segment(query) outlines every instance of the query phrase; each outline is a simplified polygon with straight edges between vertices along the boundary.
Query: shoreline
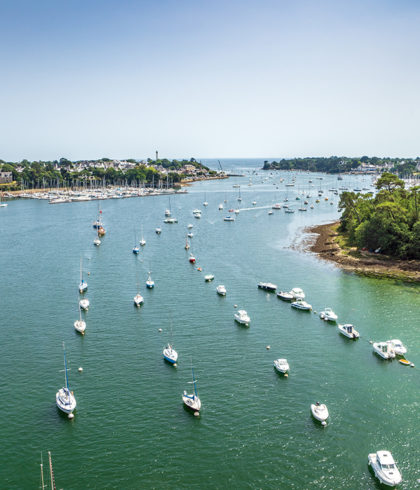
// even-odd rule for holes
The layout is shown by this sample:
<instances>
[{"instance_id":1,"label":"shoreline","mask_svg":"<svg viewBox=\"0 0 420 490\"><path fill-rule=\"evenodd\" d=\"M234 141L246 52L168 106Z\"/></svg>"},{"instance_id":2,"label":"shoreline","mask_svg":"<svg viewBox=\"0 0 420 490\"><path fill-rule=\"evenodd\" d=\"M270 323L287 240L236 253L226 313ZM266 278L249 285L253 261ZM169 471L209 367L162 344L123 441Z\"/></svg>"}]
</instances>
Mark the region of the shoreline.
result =
<instances>
[{"instance_id":1,"label":"shoreline","mask_svg":"<svg viewBox=\"0 0 420 490\"><path fill-rule=\"evenodd\" d=\"M414 283L420 283L420 261L412 260L402 260L382 255L375 254L358 250L354 247L343 248L339 243L342 238L337 231L339 221L336 222L312 226L304 229L305 233L313 235L314 239L310 241L305 248L305 251L309 251L316 254L319 258L332 262L342 269L346 271L370 277L382 278L386 278Z\"/></svg>"}]
</instances>

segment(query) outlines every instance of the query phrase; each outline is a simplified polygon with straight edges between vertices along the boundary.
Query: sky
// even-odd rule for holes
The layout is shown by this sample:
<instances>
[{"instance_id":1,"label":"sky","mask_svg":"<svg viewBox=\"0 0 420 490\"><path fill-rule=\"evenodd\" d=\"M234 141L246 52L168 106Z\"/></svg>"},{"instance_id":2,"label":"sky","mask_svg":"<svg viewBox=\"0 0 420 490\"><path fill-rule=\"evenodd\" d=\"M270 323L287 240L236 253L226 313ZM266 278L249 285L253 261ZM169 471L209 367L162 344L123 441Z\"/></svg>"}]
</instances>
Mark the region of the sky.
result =
<instances>
[{"instance_id":1,"label":"sky","mask_svg":"<svg viewBox=\"0 0 420 490\"><path fill-rule=\"evenodd\" d=\"M414 157L420 154L420 2L416 0L223 0L0 0L0 159L7 161L100 158L154 158L157 149L161 158L292 157L296 156L363 155Z\"/></svg>"}]
</instances>

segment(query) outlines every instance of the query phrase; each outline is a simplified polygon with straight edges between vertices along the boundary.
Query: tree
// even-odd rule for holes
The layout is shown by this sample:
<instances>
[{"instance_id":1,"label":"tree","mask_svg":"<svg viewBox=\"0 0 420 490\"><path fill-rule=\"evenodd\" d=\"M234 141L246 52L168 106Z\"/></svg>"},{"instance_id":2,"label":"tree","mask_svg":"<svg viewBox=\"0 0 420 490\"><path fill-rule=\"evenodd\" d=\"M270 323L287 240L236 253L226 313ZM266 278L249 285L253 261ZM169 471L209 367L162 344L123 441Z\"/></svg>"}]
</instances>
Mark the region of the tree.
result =
<instances>
[{"instance_id":1,"label":"tree","mask_svg":"<svg viewBox=\"0 0 420 490\"><path fill-rule=\"evenodd\" d=\"M404 189L405 186L404 181L400 180L397 176L391 173L385 171L377 181L376 183L376 187L379 191L380 190L385 188L389 193L393 191L394 189L399 188Z\"/></svg>"}]
</instances>

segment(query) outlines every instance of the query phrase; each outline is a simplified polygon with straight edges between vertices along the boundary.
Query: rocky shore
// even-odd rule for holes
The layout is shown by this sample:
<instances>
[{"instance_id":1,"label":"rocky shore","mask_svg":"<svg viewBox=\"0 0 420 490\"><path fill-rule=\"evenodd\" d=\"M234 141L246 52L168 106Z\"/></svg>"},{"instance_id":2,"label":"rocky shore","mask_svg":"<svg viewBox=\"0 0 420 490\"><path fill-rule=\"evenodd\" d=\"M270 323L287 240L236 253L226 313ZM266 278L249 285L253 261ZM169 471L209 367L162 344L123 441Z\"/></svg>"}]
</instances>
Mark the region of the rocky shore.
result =
<instances>
[{"instance_id":1,"label":"rocky shore","mask_svg":"<svg viewBox=\"0 0 420 490\"><path fill-rule=\"evenodd\" d=\"M382 278L388 278L410 282L420 282L420 261L412 260L400 260L391 257L359 250L354 247L346 247L343 243L344 239L339 234L337 230L339 222L314 226L306 229L305 232L315 237L308 245L307 249L316 254L322 259L334 262L338 266L344 270L367 276Z\"/></svg>"}]
</instances>

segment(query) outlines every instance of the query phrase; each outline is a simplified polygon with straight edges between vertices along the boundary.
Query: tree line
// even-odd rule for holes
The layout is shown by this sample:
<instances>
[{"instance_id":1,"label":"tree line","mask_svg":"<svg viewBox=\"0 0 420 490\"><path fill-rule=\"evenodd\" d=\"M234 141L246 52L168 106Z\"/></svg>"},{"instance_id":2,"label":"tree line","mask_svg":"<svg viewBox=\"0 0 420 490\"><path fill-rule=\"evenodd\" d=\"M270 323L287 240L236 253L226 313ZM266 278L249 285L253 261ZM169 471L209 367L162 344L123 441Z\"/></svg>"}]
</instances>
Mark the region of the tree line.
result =
<instances>
[{"instance_id":1,"label":"tree line","mask_svg":"<svg viewBox=\"0 0 420 490\"><path fill-rule=\"evenodd\" d=\"M209 173L215 173L199 163L193 158L189 160L154 160L148 159L147 164L141 163L133 159L128 159L124 161L134 164L134 167L122 170L111 167L105 169L96 166L96 164L111 162L112 160L104 157L98 160L73 162L65 158L52 161L33 161L23 160L19 162L6 162L0 159L0 170L6 172L12 172L14 183L10 185L2 184L1 189L8 190L27 188L42 188L66 186L71 187L109 185L143 185L149 187L156 187L177 184L187 176L179 170L188 164L197 168L197 175L205 175ZM84 169L79 172L77 168L80 164L84 164ZM167 172L160 172L157 168L162 166Z\"/></svg>"},{"instance_id":2,"label":"tree line","mask_svg":"<svg viewBox=\"0 0 420 490\"><path fill-rule=\"evenodd\" d=\"M405 189L405 183L392 173L384 173L377 181L376 186L377 192L375 196L371 193L365 194L350 192L342 192L339 204L339 209L342 213L339 231L345 235L351 245L403 259L420 259L420 228L418 195L420 186Z\"/></svg>"},{"instance_id":3,"label":"tree line","mask_svg":"<svg viewBox=\"0 0 420 490\"><path fill-rule=\"evenodd\" d=\"M263 170L295 170L319 172L336 173L348 172L357 168L364 164L372 166L384 167L386 165L392 173L396 173L402 177L408 177L416 172L417 166L420 162L420 158L395 158L385 157L381 158L364 156L355 158L340 156L332 156L328 157L308 157L302 158L282 159L278 161L264 161Z\"/></svg>"}]
</instances>

